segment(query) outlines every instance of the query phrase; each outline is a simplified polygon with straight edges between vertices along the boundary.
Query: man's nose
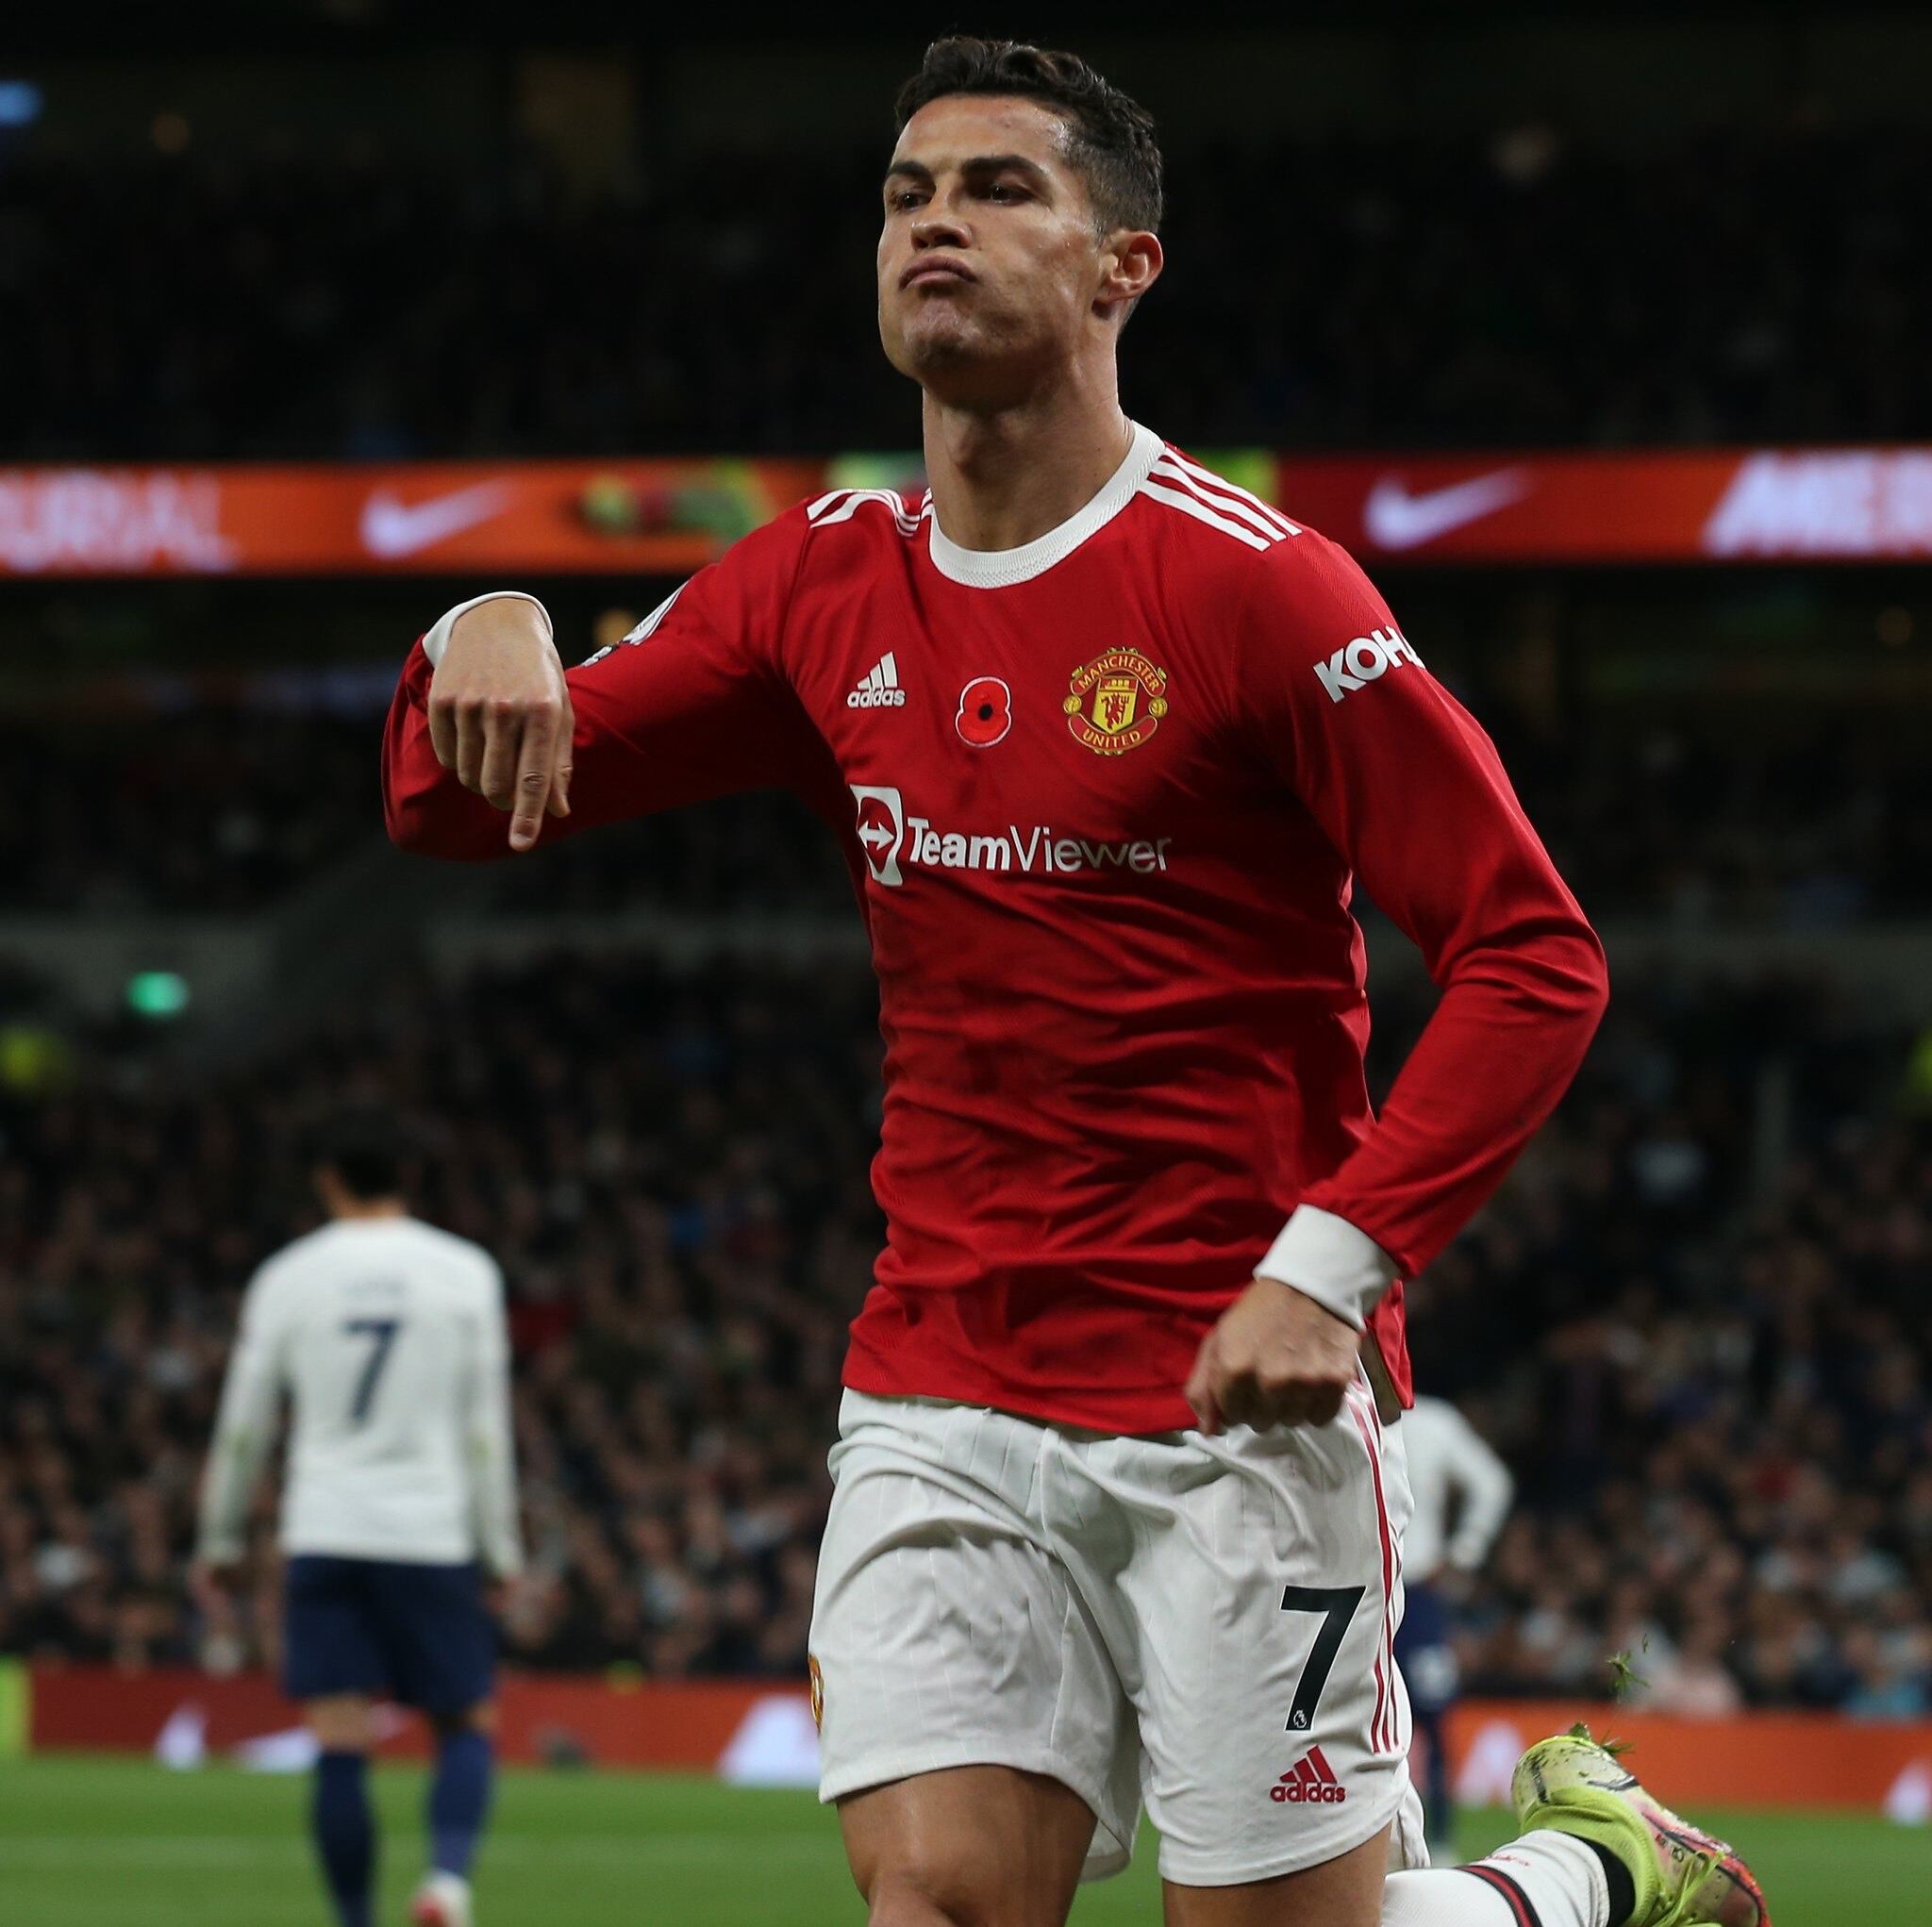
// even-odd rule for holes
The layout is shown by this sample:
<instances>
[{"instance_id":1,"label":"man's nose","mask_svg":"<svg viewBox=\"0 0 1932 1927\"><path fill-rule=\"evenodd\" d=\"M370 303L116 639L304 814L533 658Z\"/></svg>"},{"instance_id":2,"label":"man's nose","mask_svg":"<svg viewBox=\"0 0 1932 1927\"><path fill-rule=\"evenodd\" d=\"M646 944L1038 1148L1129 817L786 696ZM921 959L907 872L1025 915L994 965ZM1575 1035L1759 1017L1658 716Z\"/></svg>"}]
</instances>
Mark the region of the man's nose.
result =
<instances>
[{"instance_id":1,"label":"man's nose","mask_svg":"<svg viewBox=\"0 0 1932 1927\"><path fill-rule=\"evenodd\" d=\"M967 244L968 233L965 224L946 210L929 205L912 224L912 238L915 248L959 247Z\"/></svg>"}]
</instances>

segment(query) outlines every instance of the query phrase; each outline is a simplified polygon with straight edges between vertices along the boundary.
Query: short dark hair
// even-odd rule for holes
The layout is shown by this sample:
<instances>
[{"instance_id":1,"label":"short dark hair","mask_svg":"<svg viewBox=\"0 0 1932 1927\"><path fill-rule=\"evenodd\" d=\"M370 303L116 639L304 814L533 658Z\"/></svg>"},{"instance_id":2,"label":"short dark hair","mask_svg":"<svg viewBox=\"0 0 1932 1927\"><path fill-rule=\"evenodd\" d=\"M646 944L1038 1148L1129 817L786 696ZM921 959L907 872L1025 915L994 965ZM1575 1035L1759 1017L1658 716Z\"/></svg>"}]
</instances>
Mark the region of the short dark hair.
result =
<instances>
[{"instance_id":1,"label":"short dark hair","mask_svg":"<svg viewBox=\"0 0 1932 1927\"><path fill-rule=\"evenodd\" d=\"M1077 56L1018 42L953 35L929 44L919 71L902 86L894 105L899 130L929 102L953 95L1020 95L1059 109L1072 126L1069 161L1083 177L1103 233L1125 229L1158 231L1162 212L1162 161L1152 115Z\"/></svg>"},{"instance_id":2,"label":"short dark hair","mask_svg":"<svg viewBox=\"0 0 1932 1927\"><path fill-rule=\"evenodd\" d=\"M352 1196L363 1201L396 1197L402 1194L408 1157L408 1137L392 1110L360 1104L326 1116L312 1132L311 1161L316 1168L331 1171Z\"/></svg>"}]
</instances>

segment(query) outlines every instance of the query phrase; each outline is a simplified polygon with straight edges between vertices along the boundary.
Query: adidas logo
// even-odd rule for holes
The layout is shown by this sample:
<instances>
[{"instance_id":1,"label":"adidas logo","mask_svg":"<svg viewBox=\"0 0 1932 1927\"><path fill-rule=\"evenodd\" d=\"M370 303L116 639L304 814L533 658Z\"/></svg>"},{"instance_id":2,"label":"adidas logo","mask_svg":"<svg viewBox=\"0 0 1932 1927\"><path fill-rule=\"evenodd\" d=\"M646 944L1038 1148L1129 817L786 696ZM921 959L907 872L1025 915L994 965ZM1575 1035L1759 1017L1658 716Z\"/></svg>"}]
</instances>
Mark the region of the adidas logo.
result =
<instances>
[{"instance_id":1,"label":"adidas logo","mask_svg":"<svg viewBox=\"0 0 1932 1927\"><path fill-rule=\"evenodd\" d=\"M1347 1801L1347 1791L1336 1779L1320 1747L1315 1746L1270 1788L1270 1799L1278 1803L1309 1803L1339 1804Z\"/></svg>"},{"instance_id":2,"label":"adidas logo","mask_svg":"<svg viewBox=\"0 0 1932 1927\"><path fill-rule=\"evenodd\" d=\"M906 695L898 681L894 653L889 651L873 669L847 696L847 706L854 708L897 707L905 705Z\"/></svg>"}]
</instances>

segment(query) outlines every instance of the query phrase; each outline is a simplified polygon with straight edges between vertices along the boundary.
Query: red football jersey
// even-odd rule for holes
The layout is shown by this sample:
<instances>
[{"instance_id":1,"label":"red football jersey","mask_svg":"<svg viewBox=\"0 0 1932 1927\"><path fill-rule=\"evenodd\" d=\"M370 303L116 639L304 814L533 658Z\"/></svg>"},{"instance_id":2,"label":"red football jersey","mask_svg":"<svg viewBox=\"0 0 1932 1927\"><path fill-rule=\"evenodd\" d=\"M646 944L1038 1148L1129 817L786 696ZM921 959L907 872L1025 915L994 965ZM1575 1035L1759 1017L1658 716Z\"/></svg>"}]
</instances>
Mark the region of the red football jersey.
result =
<instances>
[{"instance_id":1,"label":"red football jersey","mask_svg":"<svg viewBox=\"0 0 1932 1927\"><path fill-rule=\"evenodd\" d=\"M1486 735L1426 671L1381 599L1345 553L1139 429L1123 468L1072 520L1017 551L966 552L943 536L930 507L885 490L838 491L786 513L691 579L628 638L568 673L576 723L571 818L544 822L544 839L749 787L791 786L839 831L872 938L886 1046L883 1135L873 1174L889 1238L853 1331L845 1380L866 1392L940 1396L1110 1432L1149 1432L1193 1422L1181 1393L1198 1346L1298 1204L1315 1205L1368 1234L1400 1275L1368 1318L1395 1387L1409 1396L1400 1291L1477 1207L1569 1083L1606 995L1601 947L1524 818ZM426 730L431 665L419 643L406 666L385 739L385 797L391 833L403 846L465 858L505 855L507 821L437 765ZM1364 946L1349 907L1353 874L1420 947L1443 998L1377 1119L1364 1088Z\"/></svg>"}]
</instances>

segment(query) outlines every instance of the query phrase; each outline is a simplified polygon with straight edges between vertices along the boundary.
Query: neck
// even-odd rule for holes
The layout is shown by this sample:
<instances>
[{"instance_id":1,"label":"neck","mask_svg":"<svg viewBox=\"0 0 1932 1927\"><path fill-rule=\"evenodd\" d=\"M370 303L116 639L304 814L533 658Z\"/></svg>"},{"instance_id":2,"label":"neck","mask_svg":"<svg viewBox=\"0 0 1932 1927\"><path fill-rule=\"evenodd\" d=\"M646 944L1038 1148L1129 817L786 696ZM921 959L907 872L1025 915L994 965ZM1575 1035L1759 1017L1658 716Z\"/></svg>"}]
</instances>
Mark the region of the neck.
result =
<instances>
[{"instance_id":1,"label":"neck","mask_svg":"<svg viewBox=\"0 0 1932 1927\"><path fill-rule=\"evenodd\" d=\"M338 1203L331 1208L331 1216L340 1221L357 1221L396 1219L407 1216L407 1205L402 1199L390 1198L370 1200L345 1200Z\"/></svg>"},{"instance_id":2,"label":"neck","mask_svg":"<svg viewBox=\"0 0 1932 1927\"><path fill-rule=\"evenodd\" d=\"M990 412L948 406L928 390L923 398L923 426L926 473L939 525L949 540L969 550L998 551L1023 546L1058 526L1088 503L1121 465L1131 443L1132 433L1110 377L1103 387L1064 389Z\"/></svg>"}]
</instances>

